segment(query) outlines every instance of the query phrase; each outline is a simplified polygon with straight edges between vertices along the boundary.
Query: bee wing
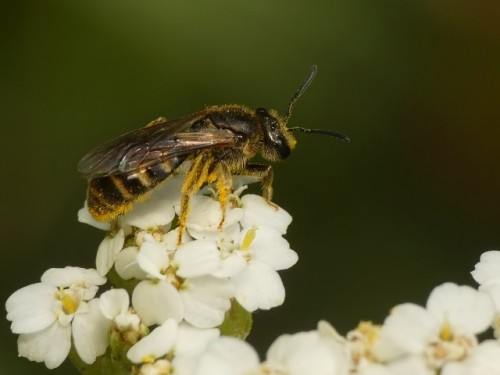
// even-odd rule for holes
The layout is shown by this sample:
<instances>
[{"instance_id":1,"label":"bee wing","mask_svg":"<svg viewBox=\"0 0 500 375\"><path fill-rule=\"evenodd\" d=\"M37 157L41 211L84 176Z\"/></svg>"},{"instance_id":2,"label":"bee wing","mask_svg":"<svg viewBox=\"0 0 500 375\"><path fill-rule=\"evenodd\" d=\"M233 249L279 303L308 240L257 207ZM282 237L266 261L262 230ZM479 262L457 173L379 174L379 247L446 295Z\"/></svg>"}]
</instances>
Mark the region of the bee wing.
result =
<instances>
[{"instance_id":1,"label":"bee wing","mask_svg":"<svg viewBox=\"0 0 500 375\"><path fill-rule=\"evenodd\" d=\"M115 175L134 171L154 165L175 157L184 156L200 150L217 147L232 147L237 141L235 134L227 130L214 129L190 132L186 131L194 122L202 117L204 113L200 113L187 117L169 121L161 121L150 126L127 133L98 147L82 158L78 165L78 171L84 178L94 178Z\"/></svg>"}]
</instances>

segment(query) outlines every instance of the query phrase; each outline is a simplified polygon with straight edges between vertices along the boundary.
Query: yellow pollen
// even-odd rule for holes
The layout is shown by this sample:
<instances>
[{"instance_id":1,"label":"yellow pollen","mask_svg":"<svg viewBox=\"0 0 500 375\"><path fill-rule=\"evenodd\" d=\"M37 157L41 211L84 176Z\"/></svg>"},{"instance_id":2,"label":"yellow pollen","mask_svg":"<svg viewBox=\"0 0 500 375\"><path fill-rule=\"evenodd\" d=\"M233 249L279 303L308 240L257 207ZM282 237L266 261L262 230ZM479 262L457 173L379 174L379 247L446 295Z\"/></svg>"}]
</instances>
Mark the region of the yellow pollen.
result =
<instances>
[{"instance_id":1,"label":"yellow pollen","mask_svg":"<svg viewBox=\"0 0 500 375\"><path fill-rule=\"evenodd\" d=\"M156 359L155 358L153 355L147 355L142 357L142 362L146 364L147 363L154 363Z\"/></svg>"},{"instance_id":2,"label":"yellow pollen","mask_svg":"<svg viewBox=\"0 0 500 375\"><path fill-rule=\"evenodd\" d=\"M376 325L369 321L363 321L358 325L358 329L363 335L366 339L367 343L371 345L377 340L380 330L380 326Z\"/></svg>"},{"instance_id":3,"label":"yellow pollen","mask_svg":"<svg viewBox=\"0 0 500 375\"><path fill-rule=\"evenodd\" d=\"M442 325L439 336L443 341L452 341L454 336L453 334L453 330L451 326L448 322L446 322Z\"/></svg>"},{"instance_id":4,"label":"yellow pollen","mask_svg":"<svg viewBox=\"0 0 500 375\"><path fill-rule=\"evenodd\" d=\"M64 312L67 314L71 314L75 313L79 306L78 302L74 300L71 296L66 293L63 292L60 299L62 303Z\"/></svg>"},{"instance_id":5,"label":"yellow pollen","mask_svg":"<svg viewBox=\"0 0 500 375\"><path fill-rule=\"evenodd\" d=\"M254 226L248 230L242 242L241 247L242 250L248 250L251 244L255 238L255 236L257 228Z\"/></svg>"}]
</instances>

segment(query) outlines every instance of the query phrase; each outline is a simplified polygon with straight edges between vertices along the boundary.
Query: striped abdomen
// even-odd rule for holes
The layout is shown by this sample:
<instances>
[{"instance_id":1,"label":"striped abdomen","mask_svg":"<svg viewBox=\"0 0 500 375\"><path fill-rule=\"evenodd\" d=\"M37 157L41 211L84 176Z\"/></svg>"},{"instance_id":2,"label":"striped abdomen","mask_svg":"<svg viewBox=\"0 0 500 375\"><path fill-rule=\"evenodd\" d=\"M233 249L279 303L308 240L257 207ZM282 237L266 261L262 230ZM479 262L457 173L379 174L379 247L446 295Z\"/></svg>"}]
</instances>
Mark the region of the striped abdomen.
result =
<instances>
[{"instance_id":1,"label":"striped abdomen","mask_svg":"<svg viewBox=\"0 0 500 375\"><path fill-rule=\"evenodd\" d=\"M136 171L121 174L90 179L88 183L87 198L88 207L89 211L94 218L99 221L107 221L127 212L132 209L134 203L147 195L150 191L173 173L187 157L185 156L172 158L164 162Z\"/></svg>"}]
</instances>

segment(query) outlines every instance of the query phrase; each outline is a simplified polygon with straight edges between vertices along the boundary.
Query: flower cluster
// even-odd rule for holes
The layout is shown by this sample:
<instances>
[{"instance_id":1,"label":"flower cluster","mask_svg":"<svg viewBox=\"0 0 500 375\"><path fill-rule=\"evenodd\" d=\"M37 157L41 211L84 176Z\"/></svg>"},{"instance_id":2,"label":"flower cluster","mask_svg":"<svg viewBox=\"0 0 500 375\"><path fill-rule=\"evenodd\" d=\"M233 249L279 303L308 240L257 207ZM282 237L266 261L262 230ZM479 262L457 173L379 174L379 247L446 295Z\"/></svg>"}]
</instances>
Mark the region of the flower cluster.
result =
<instances>
[{"instance_id":1,"label":"flower cluster","mask_svg":"<svg viewBox=\"0 0 500 375\"><path fill-rule=\"evenodd\" d=\"M272 343L263 361L244 339L249 332L252 312L272 308L284 303L285 290L278 272L294 265L298 257L283 237L292 219L287 212L257 195L243 194L248 180L235 177L234 188L223 213L215 190L209 185L192 197L185 231L180 239L178 221L183 176L181 172L156 190L148 200L137 204L132 211L109 223L96 222L85 207L78 212L79 220L107 232L98 248L95 269L72 267L46 270L39 282L15 291L6 302L7 316L13 332L19 334L18 347L20 356L46 364L48 368L56 368L69 356L80 369L93 373L125 373L149 375L282 375L500 375L500 251L490 251L483 254L472 275L479 284L478 288L445 283L432 290L424 307L409 302L395 306L381 325L363 322L342 337L328 322L321 321L315 330L280 336ZM113 288L102 289L108 281Z\"/></svg>"},{"instance_id":2,"label":"flower cluster","mask_svg":"<svg viewBox=\"0 0 500 375\"><path fill-rule=\"evenodd\" d=\"M184 359L191 357L204 348L204 342L219 335L219 326L224 334L247 335L250 327L237 327L224 331L222 326L227 315L249 314L259 309L265 310L281 305L285 298L285 289L277 271L286 269L297 263L298 257L283 237L292 217L277 205L266 202L262 197L250 194L243 195L245 178L235 178L235 190L230 196L223 214L215 189L208 186L191 198L188 218L183 236L179 241L179 227L175 225L180 210L181 186L184 176L180 172L155 191L148 200L136 204L132 211L111 222L99 222L93 219L85 206L78 213L78 220L108 232L97 250L96 269L87 270L73 267L49 270L42 277L41 283L31 285L14 293L7 302L8 319L12 321L12 332L19 334L19 354L33 361L43 361L50 368L58 367L69 354L72 340L80 361L90 365L108 350L115 359L125 357L139 368L175 368L180 374L190 362ZM104 284L108 278L115 289L104 291L97 299L98 286ZM45 345L50 342L61 342L61 346ZM153 348L155 342L161 342L160 348ZM187 348L197 342L197 349ZM165 341L165 335L171 338Z\"/></svg>"},{"instance_id":3,"label":"flower cluster","mask_svg":"<svg viewBox=\"0 0 500 375\"><path fill-rule=\"evenodd\" d=\"M244 341L222 336L214 340L200 357L196 375L218 374L229 375L309 374L316 375L500 375L500 341L498 337L499 304L492 301L497 297L482 289L498 290L491 285L500 285L500 250L484 253L474 272L473 277L482 284L478 290L468 286L445 283L433 289L425 307L410 303L395 306L382 325L377 325L370 322L362 322L344 337L338 334L330 324L323 321L318 324L317 330L281 336L271 345L264 361L260 362L256 351ZM487 338L480 342L478 335L483 333L493 326L496 338Z\"/></svg>"}]
</instances>

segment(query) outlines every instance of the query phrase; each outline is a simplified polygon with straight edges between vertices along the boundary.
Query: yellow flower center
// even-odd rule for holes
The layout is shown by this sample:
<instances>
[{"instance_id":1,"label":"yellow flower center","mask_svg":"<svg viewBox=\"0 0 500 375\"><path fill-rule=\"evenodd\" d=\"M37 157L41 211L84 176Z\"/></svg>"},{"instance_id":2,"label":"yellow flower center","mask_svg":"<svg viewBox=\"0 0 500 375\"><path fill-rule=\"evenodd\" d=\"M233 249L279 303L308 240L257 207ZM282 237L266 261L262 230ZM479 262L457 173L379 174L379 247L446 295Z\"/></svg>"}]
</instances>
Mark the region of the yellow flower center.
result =
<instances>
[{"instance_id":1,"label":"yellow flower center","mask_svg":"<svg viewBox=\"0 0 500 375\"><path fill-rule=\"evenodd\" d=\"M255 238L255 236L257 228L258 227L254 226L248 230L241 244L241 249L244 250L248 250L251 244Z\"/></svg>"},{"instance_id":2,"label":"yellow flower center","mask_svg":"<svg viewBox=\"0 0 500 375\"><path fill-rule=\"evenodd\" d=\"M80 300L75 293L67 289L65 290L60 290L58 293L58 297L62 303L63 311L68 315L72 314L76 312L80 304Z\"/></svg>"}]
</instances>

